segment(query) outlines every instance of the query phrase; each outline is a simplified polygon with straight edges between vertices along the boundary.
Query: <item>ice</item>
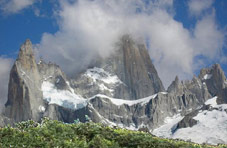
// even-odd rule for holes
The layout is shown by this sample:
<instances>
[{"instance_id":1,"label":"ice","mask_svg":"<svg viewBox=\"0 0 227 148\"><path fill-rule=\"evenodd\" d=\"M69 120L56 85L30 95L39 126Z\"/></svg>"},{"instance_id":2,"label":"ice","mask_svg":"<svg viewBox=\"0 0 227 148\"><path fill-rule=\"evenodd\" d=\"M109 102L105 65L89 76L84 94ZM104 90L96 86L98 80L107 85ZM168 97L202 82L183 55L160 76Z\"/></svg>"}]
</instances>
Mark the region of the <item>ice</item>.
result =
<instances>
[{"instance_id":1,"label":"ice","mask_svg":"<svg viewBox=\"0 0 227 148\"><path fill-rule=\"evenodd\" d=\"M74 93L74 91L71 87L70 90L59 90L51 83L47 81L44 81L42 84L43 98L49 102L49 104L58 104L56 105L62 106L66 108L75 109L79 109L85 107L87 104L87 100Z\"/></svg>"}]
</instances>

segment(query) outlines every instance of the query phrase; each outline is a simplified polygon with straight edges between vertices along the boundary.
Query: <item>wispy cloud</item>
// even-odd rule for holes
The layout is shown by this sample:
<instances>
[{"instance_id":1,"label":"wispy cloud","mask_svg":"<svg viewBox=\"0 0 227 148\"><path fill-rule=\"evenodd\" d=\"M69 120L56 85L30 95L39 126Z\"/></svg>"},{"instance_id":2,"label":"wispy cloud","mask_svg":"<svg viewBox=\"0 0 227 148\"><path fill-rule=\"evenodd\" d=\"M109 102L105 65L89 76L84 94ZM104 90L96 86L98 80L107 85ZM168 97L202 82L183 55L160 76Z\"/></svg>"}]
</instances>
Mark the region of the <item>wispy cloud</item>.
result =
<instances>
[{"instance_id":1,"label":"wispy cloud","mask_svg":"<svg viewBox=\"0 0 227 148\"><path fill-rule=\"evenodd\" d=\"M1 10L5 13L8 14L12 14L17 13L26 8L27 8L35 3L38 0L1 0L0 5Z\"/></svg>"},{"instance_id":2,"label":"wispy cloud","mask_svg":"<svg viewBox=\"0 0 227 148\"><path fill-rule=\"evenodd\" d=\"M162 1L157 0L146 2L148 1L132 0L128 1L116 0L87 0L69 1L65 0L60 2L60 9L56 10L56 17L58 20L60 30L54 34L46 33L43 34L40 44L38 46L40 55L45 59L55 62L61 66L69 75L79 71L92 61L96 54L103 56L109 56L115 47L114 45L121 35L126 34L130 34L136 39L143 39L146 41L150 55L158 71L161 78L167 87L177 74L182 79L190 78L197 69L206 64L204 60L217 60L221 57L220 53L224 44L224 33L218 27L215 21L215 12L205 13L197 22L194 28L184 28L182 22L176 21L174 18L174 13L170 13L173 9L173 1ZM196 58L201 56L205 59L198 59Z\"/></svg>"},{"instance_id":3,"label":"wispy cloud","mask_svg":"<svg viewBox=\"0 0 227 148\"><path fill-rule=\"evenodd\" d=\"M7 58L5 58L0 56L0 82L1 82L0 89L0 114L3 108L4 108L4 104L6 103L8 92L8 85L10 70L12 65L12 61L14 60Z\"/></svg>"}]
</instances>

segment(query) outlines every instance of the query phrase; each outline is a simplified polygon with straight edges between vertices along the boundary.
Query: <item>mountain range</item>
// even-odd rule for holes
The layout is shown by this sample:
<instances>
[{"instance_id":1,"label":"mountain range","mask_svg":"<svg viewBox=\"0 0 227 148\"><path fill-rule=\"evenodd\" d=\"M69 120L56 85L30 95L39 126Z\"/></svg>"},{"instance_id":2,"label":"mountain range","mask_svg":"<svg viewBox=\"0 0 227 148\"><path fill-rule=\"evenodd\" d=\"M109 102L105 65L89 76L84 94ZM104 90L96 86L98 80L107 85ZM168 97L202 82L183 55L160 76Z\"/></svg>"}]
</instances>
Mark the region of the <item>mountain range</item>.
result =
<instances>
[{"instance_id":1,"label":"mountain range","mask_svg":"<svg viewBox=\"0 0 227 148\"><path fill-rule=\"evenodd\" d=\"M11 70L8 89L8 99L5 105L5 109L2 115L0 115L0 126L4 126L10 124L31 119L40 122L42 117L47 117L67 123L72 123L78 119L84 123L88 118L94 122L100 122L104 124L135 130L145 129L158 136L172 138L177 138L194 141L194 142L215 144L222 143L227 143L227 82L225 74L219 64L215 64L208 68L202 68L198 77L194 76L191 80L181 81L177 76L167 89L165 89L151 60L146 47L144 44L134 40L128 35L124 35L117 41L115 49L111 56L105 58L99 57L84 70L72 77L67 76L58 65L42 60L37 62L32 48L32 44L30 40L26 40L21 47L17 58Z\"/></svg>"}]
</instances>

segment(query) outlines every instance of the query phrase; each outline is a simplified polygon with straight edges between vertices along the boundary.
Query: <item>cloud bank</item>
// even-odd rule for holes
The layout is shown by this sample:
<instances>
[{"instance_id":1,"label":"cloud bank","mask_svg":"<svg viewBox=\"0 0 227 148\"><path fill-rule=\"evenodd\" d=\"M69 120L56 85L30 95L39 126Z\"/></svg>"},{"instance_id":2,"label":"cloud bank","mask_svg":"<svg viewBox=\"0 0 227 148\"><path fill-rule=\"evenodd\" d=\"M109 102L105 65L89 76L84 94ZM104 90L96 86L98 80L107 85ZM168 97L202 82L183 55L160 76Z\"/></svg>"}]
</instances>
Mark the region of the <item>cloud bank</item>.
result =
<instances>
[{"instance_id":1,"label":"cloud bank","mask_svg":"<svg viewBox=\"0 0 227 148\"><path fill-rule=\"evenodd\" d=\"M0 5L1 11L2 9L4 13L8 14L12 14L17 13L26 8L34 4L37 0L2 0L0 1Z\"/></svg>"},{"instance_id":2,"label":"cloud bank","mask_svg":"<svg viewBox=\"0 0 227 148\"><path fill-rule=\"evenodd\" d=\"M40 43L37 47L40 55L46 60L53 61L60 65L68 74L72 74L81 70L93 60L94 55L109 56L114 49L114 45L123 34L130 34L136 39L143 39L146 43L152 60L157 69L160 76L165 86L169 85L176 75L183 79L191 78L194 72L203 66L209 64L207 61L216 61L222 57L222 50L224 43L224 33L218 27L215 21L215 11L204 14L201 18L197 20L195 27L190 29L184 28L182 22L174 20L174 14L173 1L169 0L155 0L151 1L131 0L84 0L72 1L62 0L59 4L59 9L55 10L56 17L60 30L54 34L44 33ZM189 7L191 11L202 11L212 6L208 3L206 6L202 6L198 9L191 6L193 1L189 1Z\"/></svg>"},{"instance_id":3,"label":"cloud bank","mask_svg":"<svg viewBox=\"0 0 227 148\"><path fill-rule=\"evenodd\" d=\"M13 59L12 61L12 59L4 58L5 57L0 57L0 83L1 81L0 90L0 112L1 114L3 107L4 109L4 104L5 104L7 100L8 90L8 84L10 71L12 64Z\"/></svg>"}]
</instances>

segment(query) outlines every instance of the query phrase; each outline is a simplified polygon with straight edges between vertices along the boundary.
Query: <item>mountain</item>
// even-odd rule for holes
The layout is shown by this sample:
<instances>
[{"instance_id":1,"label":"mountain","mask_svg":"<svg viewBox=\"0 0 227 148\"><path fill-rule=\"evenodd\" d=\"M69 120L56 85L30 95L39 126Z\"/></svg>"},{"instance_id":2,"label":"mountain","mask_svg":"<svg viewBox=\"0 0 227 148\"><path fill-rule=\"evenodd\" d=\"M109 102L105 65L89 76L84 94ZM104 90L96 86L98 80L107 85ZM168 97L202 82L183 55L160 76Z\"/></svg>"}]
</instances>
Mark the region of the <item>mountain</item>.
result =
<instances>
[{"instance_id":1,"label":"mountain","mask_svg":"<svg viewBox=\"0 0 227 148\"><path fill-rule=\"evenodd\" d=\"M200 121L197 117L203 111L211 112L221 109L223 116L222 122L216 122L215 126L222 126L227 120L224 113L226 101L227 89L226 77L220 65L216 64L209 68L202 69L198 77L194 76L192 80L180 81L177 76L166 91L151 60L145 45L132 39L129 35L123 35L116 43L115 49L109 57L103 58L98 58L85 70L70 78L63 72L59 66L50 62L48 63L41 59L37 64L32 48L32 44L29 39L21 46L18 57L11 70L8 90L8 99L5 105L5 112L0 118L0 126L1 126L31 119L40 122L42 117L48 117L51 119L59 120L67 123L71 123L78 119L84 123L88 118L95 122L100 122L108 125L117 126L129 129L136 130L147 128L151 133L161 136L174 137L180 131L189 127L197 126ZM210 99L216 97L216 104L212 106L212 111L207 102ZM216 138L216 143L219 142L225 143L226 141L222 138ZM213 113L214 116L221 113ZM207 143L206 139L202 141Z\"/></svg>"},{"instance_id":2,"label":"mountain","mask_svg":"<svg viewBox=\"0 0 227 148\"><path fill-rule=\"evenodd\" d=\"M226 87L226 78L224 73L219 64L215 64L209 68L205 68L201 69L197 83L198 81L203 88L204 85L207 95L207 90L209 95L206 97L210 98L204 102L201 106L187 114L183 116L179 114L172 117L167 117L165 120L165 124L154 130L153 134L160 136L171 138L178 138L192 141L198 143L205 143L214 144L223 143L227 143L226 137L227 135L227 112L226 95L227 91ZM177 78L177 82L174 81L169 88L173 88L182 90L182 88L186 88L181 84L179 86L179 81Z\"/></svg>"},{"instance_id":3,"label":"mountain","mask_svg":"<svg viewBox=\"0 0 227 148\"><path fill-rule=\"evenodd\" d=\"M10 118L14 120L16 122L31 119L37 120L41 118L41 115L39 111L39 106L43 104L42 93L43 92L39 89L41 85L41 80L38 69L33 52L32 48L32 44L30 40L26 40L26 42L21 46L18 57L13 66L10 73L9 87L7 88L9 89L8 94L8 98L7 102L5 106L6 108L5 115Z\"/></svg>"},{"instance_id":4,"label":"mountain","mask_svg":"<svg viewBox=\"0 0 227 148\"><path fill-rule=\"evenodd\" d=\"M76 89L78 91L85 97L91 97L99 93L105 94L110 97L126 99L134 100L152 95L165 90L155 68L151 61L150 57L146 48L143 44L137 43L128 35L124 35L116 44L116 49L112 55L108 58L102 59L96 62L96 64L85 72L78 76L72 83ZM89 86L86 84L89 83Z\"/></svg>"}]
</instances>

